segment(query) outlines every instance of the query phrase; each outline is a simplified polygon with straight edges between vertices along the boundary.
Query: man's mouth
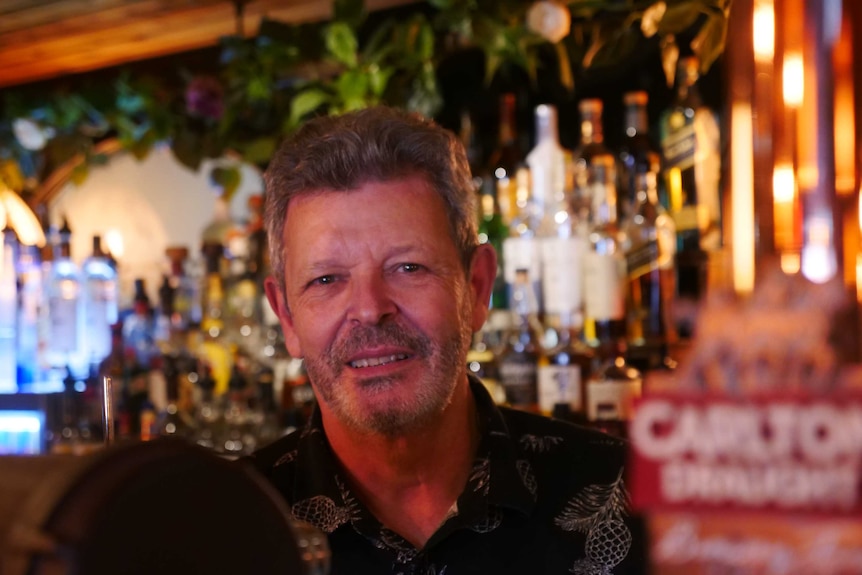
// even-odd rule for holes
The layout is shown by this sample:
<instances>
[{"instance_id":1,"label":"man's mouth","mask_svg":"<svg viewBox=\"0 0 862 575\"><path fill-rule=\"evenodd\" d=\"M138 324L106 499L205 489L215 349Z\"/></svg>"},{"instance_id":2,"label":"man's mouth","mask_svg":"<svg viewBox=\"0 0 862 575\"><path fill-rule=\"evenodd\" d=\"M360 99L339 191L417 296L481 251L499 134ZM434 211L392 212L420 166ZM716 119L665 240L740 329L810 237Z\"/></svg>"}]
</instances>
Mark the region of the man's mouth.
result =
<instances>
[{"instance_id":1,"label":"man's mouth","mask_svg":"<svg viewBox=\"0 0 862 575\"><path fill-rule=\"evenodd\" d=\"M403 360L408 358L408 354L394 354L373 358L365 358L349 362L348 365L353 368L360 368L373 367L388 364L394 362Z\"/></svg>"}]
</instances>

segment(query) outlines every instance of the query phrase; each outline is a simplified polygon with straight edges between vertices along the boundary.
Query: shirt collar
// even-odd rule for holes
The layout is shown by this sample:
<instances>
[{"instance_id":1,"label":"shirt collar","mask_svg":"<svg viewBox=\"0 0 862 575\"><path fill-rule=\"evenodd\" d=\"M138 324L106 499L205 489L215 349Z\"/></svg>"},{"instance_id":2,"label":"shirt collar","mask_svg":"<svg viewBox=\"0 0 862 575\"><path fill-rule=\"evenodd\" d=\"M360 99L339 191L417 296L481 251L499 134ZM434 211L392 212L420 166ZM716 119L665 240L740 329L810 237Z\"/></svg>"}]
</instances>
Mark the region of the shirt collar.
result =
<instances>
[{"instance_id":1,"label":"shirt collar","mask_svg":"<svg viewBox=\"0 0 862 575\"><path fill-rule=\"evenodd\" d=\"M532 473L527 462L520 457L516 439L511 436L502 411L497 407L483 384L470 374L469 382L475 401L480 433L480 440L472 474L464 493L459 499L459 514L472 514L475 507L475 513L487 513L487 508L495 506L514 510L529 516L535 504L535 493L530 487ZM297 472L293 495L293 502L324 495L346 506L356 506L356 499L349 491L324 433L322 418L319 408L315 407L308 421L302 430L295 462Z\"/></svg>"}]
</instances>

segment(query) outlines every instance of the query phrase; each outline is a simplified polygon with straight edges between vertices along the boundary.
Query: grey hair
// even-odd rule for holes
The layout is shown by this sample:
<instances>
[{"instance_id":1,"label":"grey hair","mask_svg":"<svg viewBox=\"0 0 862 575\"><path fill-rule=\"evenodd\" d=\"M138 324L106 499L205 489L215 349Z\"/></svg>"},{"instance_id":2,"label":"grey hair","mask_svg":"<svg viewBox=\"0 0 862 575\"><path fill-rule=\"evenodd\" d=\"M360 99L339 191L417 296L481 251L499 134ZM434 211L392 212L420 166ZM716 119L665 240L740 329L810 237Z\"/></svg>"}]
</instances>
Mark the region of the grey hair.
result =
<instances>
[{"instance_id":1,"label":"grey hair","mask_svg":"<svg viewBox=\"0 0 862 575\"><path fill-rule=\"evenodd\" d=\"M417 114L394 108L379 106L335 116L321 116L308 121L280 146L264 174L265 196L264 221L268 237L271 270L280 286L284 291L284 228L290 201L293 197L316 193L322 190L347 191L373 181L388 181L414 175L423 176L443 200L447 210L450 234L460 254L465 274L468 270L477 241L476 201L469 166L463 145L452 132Z\"/></svg>"}]
</instances>

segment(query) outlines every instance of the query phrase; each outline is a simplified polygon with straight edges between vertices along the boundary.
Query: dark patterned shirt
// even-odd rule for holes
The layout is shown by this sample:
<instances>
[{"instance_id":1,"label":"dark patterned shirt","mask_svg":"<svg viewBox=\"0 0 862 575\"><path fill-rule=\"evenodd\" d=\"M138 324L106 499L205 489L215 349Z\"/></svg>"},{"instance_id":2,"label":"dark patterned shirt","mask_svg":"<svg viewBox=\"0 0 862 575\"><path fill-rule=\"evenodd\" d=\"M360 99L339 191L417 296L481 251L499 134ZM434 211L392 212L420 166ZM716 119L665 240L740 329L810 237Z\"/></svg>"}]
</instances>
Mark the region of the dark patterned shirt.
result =
<instances>
[{"instance_id":1,"label":"dark patterned shirt","mask_svg":"<svg viewBox=\"0 0 862 575\"><path fill-rule=\"evenodd\" d=\"M328 534L332 558L331 575L529 575L550 574L615 575L643 573L643 551L639 523L627 514L628 501L623 472L625 445L619 440L592 430L524 412L495 406L482 384L471 378L471 387L477 403L481 434L480 444L468 483L443 523L421 550L381 524L349 489L328 445L317 409L305 427L256 452L250 459L287 500L295 517L310 523Z\"/></svg>"}]
</instances>

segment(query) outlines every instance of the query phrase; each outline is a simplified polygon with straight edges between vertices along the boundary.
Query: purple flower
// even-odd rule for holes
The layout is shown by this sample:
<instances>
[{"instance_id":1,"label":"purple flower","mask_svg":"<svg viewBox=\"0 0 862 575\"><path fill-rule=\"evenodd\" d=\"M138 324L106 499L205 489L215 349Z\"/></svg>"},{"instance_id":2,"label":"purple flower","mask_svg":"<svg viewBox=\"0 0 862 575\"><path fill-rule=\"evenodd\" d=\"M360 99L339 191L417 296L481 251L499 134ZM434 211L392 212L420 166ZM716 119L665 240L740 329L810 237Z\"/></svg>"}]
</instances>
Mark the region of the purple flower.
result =
<instances>
[{"instance_id":1,"label":"purple flower","mask_svg":"<svg viewBox=\"0 0 862 575\"><path fill-rule=\"evenodd\" d=\"M209 119L218 120L222 115L224 110L223 89L221 85L217 79L211 76L197 76L190 81L187 87L185 95L186 107L189 114Z\"/></svg>"}]
</instances>

